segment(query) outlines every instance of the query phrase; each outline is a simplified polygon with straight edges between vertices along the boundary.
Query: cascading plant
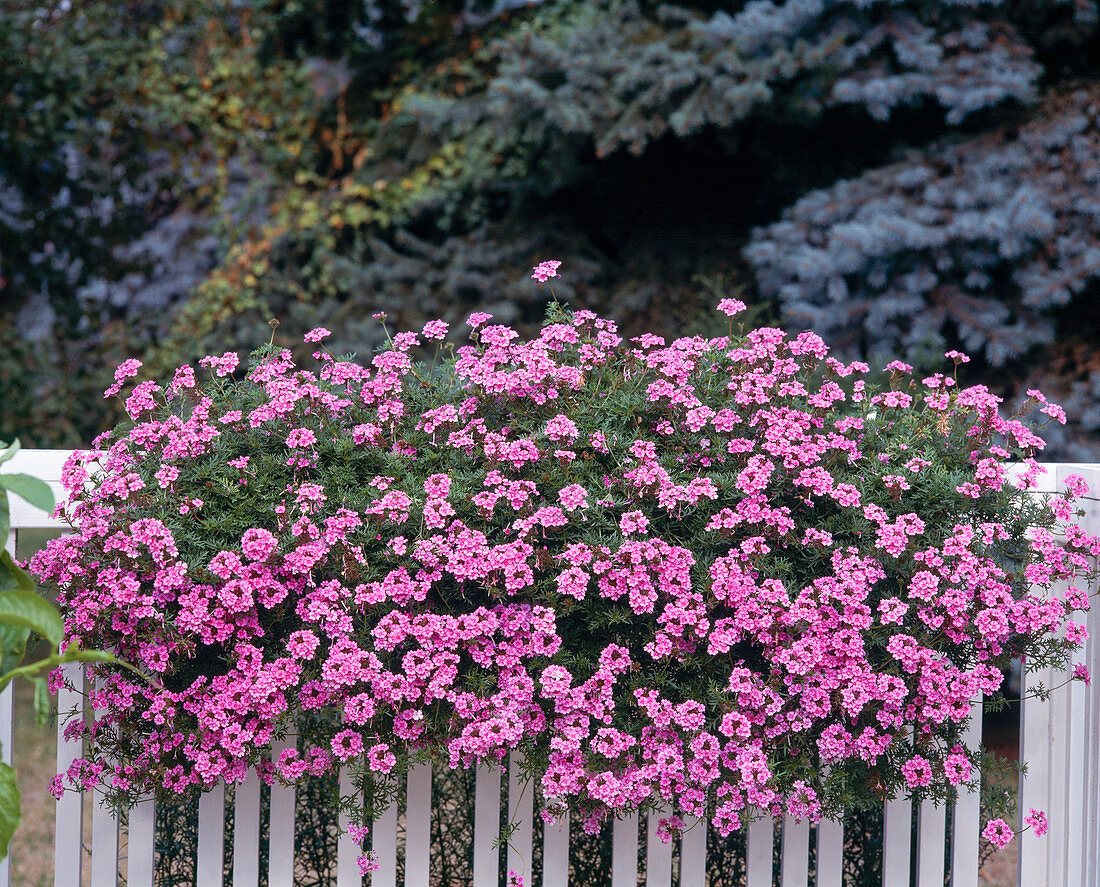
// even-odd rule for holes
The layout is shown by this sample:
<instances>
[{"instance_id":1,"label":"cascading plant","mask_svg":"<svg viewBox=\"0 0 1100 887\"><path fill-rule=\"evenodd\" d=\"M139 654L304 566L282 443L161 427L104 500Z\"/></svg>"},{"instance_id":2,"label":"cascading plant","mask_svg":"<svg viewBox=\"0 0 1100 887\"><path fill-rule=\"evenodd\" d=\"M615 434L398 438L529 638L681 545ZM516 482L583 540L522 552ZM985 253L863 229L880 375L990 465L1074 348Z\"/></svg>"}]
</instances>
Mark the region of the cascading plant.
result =
<instances>
[{"instance_id":1,"label":"cascading plant","mask_svg":"<svg viewBox=\"0 0 1100 887\"><path fill-rule=\"evenodd\" d=\"M408 349L449 336L442 320L394 336L367 367L324 351L325 329L311 331L316 369L300 368L284 348L262 348L242 373L233 352L180 368L169 382L140 381L125 400L130 421L99 439L100 454L74 454L65 471L76 535L54 541L31 562L38 575L59 587L67 637L138 663L151 683L109 666L96 667L95 718L67 726L89 749L54 785L104 785L121 801L149 791L183 795L248 774L290 782L347 765L380 796L406 764L432 751L463 768L521 752L551 812L568 807L593 831L610 815L660 805L675 811L662 825L669 834L688 816L707 816L725 833L766 812L813 819L877 805L897 791L942 802L973 779L981 753L962 741L977 696L997 694L1010 660L1065 667L1085 631L1071 616L1089 605L1085 583L1100 543L1071 522L1083 481L1046 500L1033 494L1042 439L982 386L959 388L952 374L915 379L909 366L893 360L883 386L872 385L868 365L836 361L816 334L732 328L742 303L727 298L717 308L731 317L727 337L621 340L612 322L552 303L539 337L526 343L482 312L468 317L471 345L442 344L440 366L413 365ZM141 369L134 359L118 368L115 396ZM1035 391L1033 404L1052 421L1065 416ZM542 263L533 277L556 278L557 263ZM1002 820L986 830L1000 843ZM272 743L291 742L273 761Z\"/></svg>"}]
</instances>

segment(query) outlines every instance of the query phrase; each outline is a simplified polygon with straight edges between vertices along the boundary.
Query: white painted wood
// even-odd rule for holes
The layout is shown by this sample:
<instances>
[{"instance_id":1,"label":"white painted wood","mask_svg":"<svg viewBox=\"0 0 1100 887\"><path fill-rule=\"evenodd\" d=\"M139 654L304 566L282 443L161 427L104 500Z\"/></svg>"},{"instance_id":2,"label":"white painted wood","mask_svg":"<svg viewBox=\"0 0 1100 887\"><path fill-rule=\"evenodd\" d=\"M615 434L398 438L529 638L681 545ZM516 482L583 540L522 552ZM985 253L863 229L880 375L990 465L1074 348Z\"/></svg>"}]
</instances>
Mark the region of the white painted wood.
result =
<instances>
[{"instance_id":1,"label":"white painted wood","mask_svg":"<svg viewBox=\"0 0 1100 887\"><path fill-rule=\"evenodd\" d=\"M372 885L384 884L388 887L396 887L396 826L397 812L396 804L390 807L391 812L388 818L389 829L388 834L384 823L379 830L378 820L371 825L372 851L376 851L383 863L380 870L373 873ZM361 887L362 879L358 865L358 858L362 853L361 843L353 839L348 832L350 818L341 805L341 811L338 818L340 832L337 845L337 866L336 879L337 887ZM353 783L347 767L340 767L339 792L342 806L343 799L354 796L362 805L362 796ZM378 880L380 874L383 880Z\"/></svg>"},{"instance_id":2,"label":"white painted wood","mask_svg":"<svg viewBox=\"0 0 1100 887\"><path fill-rule=\"evenodd\" d=\"M92 845L90 875L91 887L117 887L118 878L119 820L109 809L100 803L100 799L93 796L92 813Z\"/></svg>"},{"instance_id":3,"label":"white painted wood","mask_svg":"<svg viewBox=\"0 0 1100 887\"><path fill-rule=\"evenodd\" d=\"M566 811L557 819L543 824L543 870L542 887L567 887L569 871L569 815Z\"/></svg>"},{"instance_id":4,"label":"white painted wood","mask_svg":"<svg viewBox=\"0 0 1100 887\"><path fill-rule=\"evenodd\" d=\"M55 834L55 858L54 887L80 887L83 826L83 794L67 790L56 803ZM65 728L75 713L84 714L85 683L83 667L80 663L68 663L62 667L68 685L58 692L57 773L65 773L73 762L83 755L83 737L72 741L64 737Z\"/></svg>"},{"instance_id":5,"label":"white painted wood","mask_svg":"<svg viewBox=\"0 0 1100 887\"><path fill-rule=\"evenodd\" d=\"M1085 869L1095 881L1100 881L1100 604L1095 601L1088 615L1088 629L1090 634L1085 661L1090 673L1090 686L1086 688L1087 712L1085 776L1083 782L1087 796L1082 836L1085 851L1084 862Z\"/></svg>"},{"instance_id":6,"label":"white painted wood","mask_svg":"<svg viewBox=\"0 0 1100 887\"><path fill-rule=\"evenodd\" d=\"M615 818L612 827L612 868L611 887L635 887L637 879L638 865L638 838L639 820L637 813Z\"/></svg>"},{"instance_id":7,"label":"white painted wood","mask_svg":"<svg viewBox=\"0 0 1100 887\"><path fill-rule=\"evenodd\" d=\"M842 887L843 875L843 823L824 819L817 824L816 843L816 887Z\"/></svg>"},{"instance_id":8,"label":"white painted wood","mask_svg":"<svg viewBox=\"0 0 1100 887\"><path fill-rule=\"evenodd\" d=\"M1063 877L1066 885L1084 884L1083 860L1084 856L1083 829L1085 822L1085 802L1086 796L1084 783L1086 747L1089 740L1086 734L1085 687L1080 682L1073 681L1061 691L1066 695L1068 712L1066 753L1068 759L1065 771L1065 807L1066 839L1063 866Z\"/></svg>"},{"instance_id":9,"label":"white painted wood","mask_svg":"<svg viewBox=\"0 0 1100 887\"><path fill-rule=\"evenodd\" d=\"M13 690L10 684L0 692L0 762L8 765L12 765L13 739ZM0 887L10 887L10 854L0 861ZM16 551L17 533L13 523L13 527L2 541L5 549L14 557Z\"/></svg>"},{"instance_id":10,"label":"white painted wood","mask_svg":"<svg viewBox=\"0 0 1100 887\"><path fill-rule=\"evenodd\" d=\"M66 495L60 481L62 467L72 450L52 450L22 449L10 460L0 465L0 473L22 473L29 474L48 483L54 494L55 502L64 502ZM11 495L8 499L11 518L11 527L21 529L68 528L68 524L60 520L54 520L50 514L41 510L15 495Z\"/></svg>"},{"instance_id":11,"label":"white painted wood","mask_svg":"<svg viewBox=\"0 0 1100 887\"><path fill-rule=\"evenodd\" d=\"M782 829L781 878L782 887L808 887L809 864L808 856L809 846L809 822L805 820L798 820L789 815L784 817Z\"/></svg>"},{"instance_id":12,"label":"white painted wood","mask_svg":"<svg viewBox=\"0 0 1100 887\"><path fill-rule=\"evenodd\" d=\"M746 858L747 887L772 887L773 860L774 820L768 816L749 824L746 839L747 843Z\"/></svg>"},{"instance_id":13,"label":"white painted wood","mask_svg":"<svg viewBox=\"0 0 1100 887\"><path fill-rule=\"evenodd\" d=\"M530 885L532 881L531 868L533 845L533 807L534 785L521 774L522 756L514 751L509 758L508 823L513 830L507 847L507 867L509 872L514 872L522 878L525 885Z\"/></svg>"},{"instance_id":14,"label":"white painted wood","mask_svg":"<svg viewBox=\"0 0 1100 887\"><path fill-rule=\"evenodd\" d=\"M1084 623L1089 635L1084 648L1075 653L1073 663L1088 667L1093 678L1089 687L1078 681L1072 681L1067 689L1066 753L1067 757L1065 792L1065 852L1063 872L1066 886L1100 882L1100 735L1100 683L1096 683L1100 675L1100 615L1100 598L1094 597L1089 612L1072 614L1073 621ZM1066 475L1073 473L1081 475L1090 488L1088 497L1078 501L1077 506L1085 513L1073 521L1090 534L1100 534L1100 471L1095 466L1077 467L1062 465L1057 470L1058 488L1064 487ZM1096 592L1095 581L1089 591Z\"/></svg>"},{"instance_id":15,"label":"white painted wood","mask_svg":"<svg viewBox=\"0 0 1100 887\"><path fill-rule=\"evenodd\" d=\"M428 887L430 874L430 834L432 795L432 772L430 764L421 764L409 769L407 781L406 836L405 861L405 887Z\"/></svg>"},{"instance_id":16,"label":"white painted wood","mask_svg":"<svg viewBox=\"0 0 1100 887\"><path fill-rule=\"evenodd\" d=\"M154 887L155 849L155 801L151 798L146 798L130 807L128 812L127 875L127 887Z\"/></svg>"},{"instance_id":17,"label":"white painted wood","mask_svg":"<svg viewBox=\"0 0 1100 887\"><path fill-rule=\"evenodd\" d=\"M295 843L295 788L275 781L270 787L269 845L268 858L268 887L294 887ZM272 760L277 762L284 750L297 747L293 736L272 745Z\"/></svg>"},{"instance_id":18,"label":"white painted wood","mask_svg":"<svg viewBox=\"0 0 1100 887\"><path fill-rule=\"evenodd\" d=\"M233 887L257 887L259 880L260 791L260 783L255 771L250 771L244 781L235 787L234 808L233 869Z\"/></svg>"},{"instance_id":19,"label":"white painted wood","mask_svg":"<svg viewBox=\"0 0 1100 887\"><path fill-rule=\"evenodd\" d=\"M476 771L475 794L474 832L473 887L497 887L499 868L497 842L499 838L500 788L501 771L499 767L488 764L479 764Z\"/></svg>"},{"instance_id":20,"label":"white painted wood","mask_svg":"<svg viewBox=\"0 0 1100 887\"><path fill-rule=\"evenodd\" d=\"M972 773L974 786L970 789L962 788L955 804L952 821L951 859L952 887L977 887L979 867L980 796L981 772L976 768ZM980 696L973 704L968 728L963 738L964 747L972 751L980 746L982 738L982 700Z\"/></svg>"},{"instance_id":21,"label":"white painted wood","mask_svg":"<svg viewBox=\"0 0 1100 887\"><path fill-rule=\"evenodd\" d=\"M374 820L371 831L371 848L379 865L371 875L371 887L395 887L397 880L397 835L398 807L396 801ZM360 884L361 880L356 861L357 856L361 852L358 845L345 835L341 835L341 840L345 841L350 851L346 855L342 850L340 857L340 872L344 871L345 856L351 863L345 884ZM340 881L338 887L345 887L344 882Z\"/></svg>"},{"instance_id":22,"label":"white painted wood","mask_svg":"<svg viewBox=\"0 0 1100 887\"><path fill-rule=\"evenodd\" d=\"M681 838L680 875L680 887L705 887L707 859L707 820L683 815L685 826Z\"/></svg>"},{"instance_id":23,"label":"white painted wood","mask_svg":"<svg viewBox=\"0 0 1100 887\"><path fill-rule=\"evenodd\" d=\"M946 825L946 806L942 804L937 806L930 801L926 800L921 802L918 814L917 887L942 887L944 882Z\"/></svg>"},{"instance_id":24,"label":"white painted wood","mask_svg":"<svg viewBox=\"0 0 1100 887\"><path fill-rule=\"evenodd\" d=\"M671 887L672 877L672 866L673 844L671 840L666 843L660 838L657 832L661 818L671 816L671 811L666 809L650 811L647 816L646 875L646 887Z\"/></svg>"},{"instance_id":25,"label":"white painted wood","mask_svg":"<svg viewBox=\"0 0 1100 887\"><path fill-rule=\"evenodd\" d=\"M216 785L199 797L199 809L196 868L196 880L198 884L221 884L223 878L224 860L225 786L220 780Z\"/></svg>"},{"instance_id":26,"label":"white painted wood","mask_svg":"<svg viewBox=\"0 0 1100 887\"><path fill-rule=\"evenodd\" d=\"M903 798L896 798L886 802L884 806L883 887L893 887L909 883L911 839L912 805L910 800Z\"/></svg>"},{"instance_id":27,"label":"white painted wood","mask_svg":"<svg viewBox=\"0 0 1100 887\"><path fill-rule=\"evenodd\" d=\"M1049 688L1054 675L1050 668L1033 672L1025 672L1023 701L1021 705L1020 760L1027 762L1028 772L1020 777L1019 809L1025 816L1030 808L1046 811L1052 826L1057 826L1062 817L1052 808L1049 789L1050 771L1050 748L1053 741L1054 726L1051 722L1051 707L1043 701L1029 696L1026 689L1041 682ZM1028 887L1051 887L1048 876L1048 850L1052 847L1051 835L1041 838L1029 830L1018 838L1018 881Z\"/></svg>"}]
</instances>

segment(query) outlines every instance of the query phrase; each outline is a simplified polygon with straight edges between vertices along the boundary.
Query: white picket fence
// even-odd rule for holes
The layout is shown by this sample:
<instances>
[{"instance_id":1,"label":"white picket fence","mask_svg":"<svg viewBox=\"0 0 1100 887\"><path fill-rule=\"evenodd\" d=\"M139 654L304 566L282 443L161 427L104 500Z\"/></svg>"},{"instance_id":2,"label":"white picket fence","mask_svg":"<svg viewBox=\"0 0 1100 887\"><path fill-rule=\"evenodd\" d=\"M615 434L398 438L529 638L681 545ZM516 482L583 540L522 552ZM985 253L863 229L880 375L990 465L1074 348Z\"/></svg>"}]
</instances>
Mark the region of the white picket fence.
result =
<instances>
[{"instance_id":1,"label":"white picket fence","mask_svg":"<svg viewBox=\"0 0 1100 887\"><path fill-rule=\"evenodd\" d=\"M1047 812L1050 834L1041 838L1028 831L1020 838L1018 887L1097 887L1100 883L1100 606L1088 613L1089 642L1080 659L1097 679L1090 688L1077 681L1057 691L1050 701L1024 700L1019 755L1029 766L1021 782L1019 807L1024 815L1033 807ZM978 883L978 794L961 796L952 816L953 832L947 835L947 809L924 802L917 811L917 842L910 845L914 812L908 799L892 800L884 806L883 887L907 887L914 867L917 887L943 887L947 873L952 887L975 887ZM154 883L154 809L151 800L131 807L126 829L100 804L91 805L91 846L83 842L83 797L69 792L57 803L54 857L55 887L82 887L86 868L92 887L118 887L123 858L127 887L151 887ZM396 804L372 824L370 844L382 866L367 879L361 879L355 862L361 848L345 835L339 843L337 886L348 887L368 881L374 887L397 887L399 847L403 846L404 887L428 887L432 777L429 766L419 766L407 774L403 840L399 842ZM484 767L476 773L473 863L473 887L497 887L500 872L498 844L502 778L509 779L508 818L517 825L508 842L506 865L529 884L534 830L532 790L522 788L512 768ZM772 887L775 874L783 887L808 887L811 827L789 817L780 822L761 820L747 828L747 887ZM647 887L672 887L673 847L656 837L657 817L650 815L641 841L637 816L613 824L611 887L634 887L643 852ZM260 785L254 775L234 792L233 887L256 887L260 874ZM267 875L269 887L292 887L294 876L295 790L275 785L270 794L270 838ZM222 885L225 791L205 793L200 802L197 856L197 885ZM842 887L843 827L838 823L822 822L816 830L816 887ZM561 821L543 827L543 887L566 887L569 879L569 823ZM707 830L699 823L681 836L677 881L683 887L705 887ZM0 470L29 473L50 481L60 497L59 473L68 451L24 450ZM8 549L26 557L20 534L64 526L14 497ZM1100 466L1050 464L1043 491L1061 488L1065 475L1080 473L1100 497ZM12 760L12 699L10 687L0 695L0 739L5 763ZM61 693L59 711L73 710L82 705L80 670L71 672L78 690ZM81 750L58 734L57 767L63 771ZM1100 533L1100 502L1086 501L1082 527ZM1048 673L1026 675L1026 684L1056 686L1066 676ZM782 852L779 872L773 872L773 837L781 829ZM967 742L972 747L981 741L980 718L975 718ZM0 887L10 886L9 860L0 865Z\"/></svg>"}]
</instances>

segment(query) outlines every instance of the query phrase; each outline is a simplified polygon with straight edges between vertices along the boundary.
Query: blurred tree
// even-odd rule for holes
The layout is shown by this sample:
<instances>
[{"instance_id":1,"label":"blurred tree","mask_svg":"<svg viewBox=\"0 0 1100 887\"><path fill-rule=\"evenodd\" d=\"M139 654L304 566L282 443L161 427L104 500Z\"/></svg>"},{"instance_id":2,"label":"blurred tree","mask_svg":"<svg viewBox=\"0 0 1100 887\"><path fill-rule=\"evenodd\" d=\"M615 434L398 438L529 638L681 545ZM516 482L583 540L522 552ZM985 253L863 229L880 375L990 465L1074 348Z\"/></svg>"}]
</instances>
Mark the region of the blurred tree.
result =
<instances>
[{"instance_id":1,"label":"blurred tree","mask_svg":"<svg viewBox=\"0 0 1100 887\"><path fill-rule=\"evenodd\" d=\"M794 326L812 325L851 356L891 353L928 365L948 346L975 352L969 380L987 382L1011 398L1037 383L1067 400L1075 423L1053 440L1050 458L1100 455L1100 361L1095 348L1099 220L1096 202L1098 7L1096 0L814 0L656 3L649 0L361 0L252 0L54 3L0 0L0 267L6 281L0 325L26 343L0 359L0 432L40 443L84 443L111 418L97 395L116 358L138 352L155 375L208 350L248 349L267 337L272 316L288 345L318 323L336 329L336 349L366 352L380 341L371 315L382 309L402 329L441 315L455 326L473 308L529 330L542 319L544 295L524 270L548 256L566 262L558 298L615 316L630 333L708 331L703 315L721 292L739 294Z\"/></svg>"}]
</instances>

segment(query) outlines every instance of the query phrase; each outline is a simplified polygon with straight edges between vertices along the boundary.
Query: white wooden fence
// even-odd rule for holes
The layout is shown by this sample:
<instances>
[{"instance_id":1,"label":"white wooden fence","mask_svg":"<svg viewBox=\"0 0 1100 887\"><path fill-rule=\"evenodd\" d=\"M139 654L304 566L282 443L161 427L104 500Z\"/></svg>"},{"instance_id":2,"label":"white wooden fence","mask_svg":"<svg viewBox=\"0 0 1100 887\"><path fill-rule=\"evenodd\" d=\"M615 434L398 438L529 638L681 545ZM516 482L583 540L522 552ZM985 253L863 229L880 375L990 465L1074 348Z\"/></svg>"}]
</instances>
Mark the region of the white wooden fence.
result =
<instances>
[{"instance_id":1,"label":"white wooden fence","mask_svg":"<svg viewBox=\"0 0 1100 887\"><path fill-rule=\"evenodd\" d=\"M1028 764L1027 777L1021 780L1019 808L1024 816L1032 806L1048 813L1050 833L1041 839L1028 830L1020 839L1018 887L1097 887L1100 883L1100 606L1088 613L1089 642L1081 657L1096 679L1090 688L1076 681L1058 690L1050 701L1024 700L1019 754ZM978 798L976 793L963 795L954 810L952 834L946 834L947 810L924 802L916 812L906 799L886 803L883 860L883 887L907 887L914 867L917 887L943 887L948 873L952 887L975 887L978 883ZM54 856L55 887L81 887L89 873L91 887L118 887L121 857L128 887L152 887L154 880L154 812L151 800L130 808L126 830L99 804L91 805L91 846L84 844L84 799L69 792L57 802ZM499 874L498 831L502 777L509 779L508 821L518 824L507 845L507 869L521 874L529 886L534 830L532 792L521 790L514 773L483 766L476 773L473 880L475 887L497 887ZM408 772L404 840L399 842L396 805L372 824L370 843L382 866L368 878L372 887L396 887L399 844L403 844L404 887L428 887L431 770L423 765ZM789 818L781 822L759 821L748 828L746 866L748 887L771 887L776 874L782 887L806 887L809 881L809 825ZM673 848L656 838L657 817L649 816L641 841L636 816L613 823L611 887L635 886L641 852L645 854L646 887L671 887ZM234 792L233 886L254 887L259 881L260 786L254 775ZM270 790L269 887L293 887L295 789L275 786ZM198 886L222 885L225 791L216 789L201 798L196 872ZM839 823L822 822L816 830L816 887L841 887L843 830ZM569 877L569 835L566 821L543 827L543 887L566 887ZM706 828L687 828L681 839L678 882L683 887L702 887L706 882ZM22 451L0 470L31 473L52 483L60 499L59 473L68 451ZM13 496L11 534L5 545L14 552L22 532L63 527ZM1066 474L1079 473L1100 496L1100 466L1049 465L1043 491L1061 488ZM346 835L339 843L337 887L362 884L355 860L361 849ZM0 697L0 738L6 763L12 755L12 699L10 686ZM60 772L79 754L79 746L58 735L57 767ZM1082 527L1100 533L1100 502L1086 501ZM1048 672L1026 675L1026 685L1056 686L1067 676ZM65 691L57 702L62 713L82 705L80 692ZM781 829L782 853L779 872L773 872L773 836ZM980 743L980 718L974 718L968 745ZM0 887L11 885L8 860L0 865ZM913 814L917 817L917 846L911 847Z\"/></svg>"}]
</instances>

